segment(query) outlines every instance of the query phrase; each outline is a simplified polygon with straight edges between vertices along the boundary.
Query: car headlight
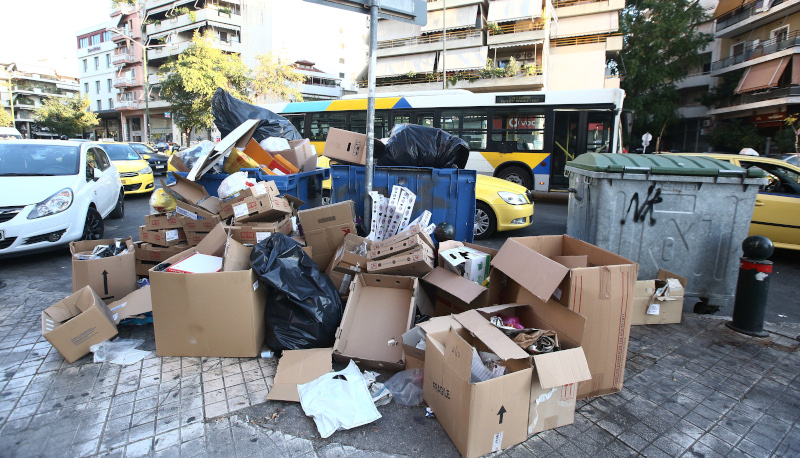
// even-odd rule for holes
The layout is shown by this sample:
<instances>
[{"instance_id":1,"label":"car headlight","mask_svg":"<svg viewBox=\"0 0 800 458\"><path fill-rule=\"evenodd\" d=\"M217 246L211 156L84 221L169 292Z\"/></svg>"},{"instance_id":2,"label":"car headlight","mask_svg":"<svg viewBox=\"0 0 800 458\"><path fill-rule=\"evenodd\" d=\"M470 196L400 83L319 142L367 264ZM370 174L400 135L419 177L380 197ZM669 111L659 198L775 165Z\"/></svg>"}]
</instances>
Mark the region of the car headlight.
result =
<instances>
[{"instance_id":1,"label":"car headlight","mask_svg":"<svg viewBox=\"0 0 800 458\"><path fill-rule=\"evenodd\" d=\"M41 202L37 204L27 217L29 219L34 219L59 213L68 209L73 201L73 191L69 188L65 188Z\"/></svg>"},{"instance_id":2,"label":"car headlight","mask_svg":"<svg viewBox=\"0 0 800 458\"><path fill-rule=\"evenodd\" d=\"M152 170L150 166L146 167L137 171L138 174L146 175L147 174L151 174L152 172Z\"/></svg>"},{"instance_id":3,"label":"car headlight","mask_svg":"<svg viewBox=\"0 0 800 458\"><path fill-rule=\"evenodd\" d=\"M510 192L499 191L498 194L501 199L507 203L513 205L523 205L528 203L524 195Z\"/></svg>"}]
</instances>

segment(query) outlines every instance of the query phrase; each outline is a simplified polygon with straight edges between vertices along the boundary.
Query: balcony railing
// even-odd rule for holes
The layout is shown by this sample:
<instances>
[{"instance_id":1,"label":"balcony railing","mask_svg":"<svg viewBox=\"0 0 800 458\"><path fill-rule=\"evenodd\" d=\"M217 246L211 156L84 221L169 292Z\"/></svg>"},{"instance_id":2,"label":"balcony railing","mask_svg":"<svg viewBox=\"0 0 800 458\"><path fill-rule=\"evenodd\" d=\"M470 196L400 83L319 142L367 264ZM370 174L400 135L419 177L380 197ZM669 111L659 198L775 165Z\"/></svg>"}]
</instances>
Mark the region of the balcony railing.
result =
<instances>
[{"instance_id":1,"label":"balcony railing","mask_svg":"<svg viewBox=\"0 0 800 458\"><path fill-rule=\"evenodd\" d=\"M440 33L436 34L415 37L381 41L377 43L377 49L384 49L432 43L442 42L443 38L443 34ZM447 32L447 41L457 40L471 38L480 38L482 35L482 30L468 30L452 32Z\"/></svg>"},{"instance_id":2,"label":"balcony railing","mask_svg":"<svg viewBox=\"0 0 800 458\"><path fill-rule=\"evenodd\" d=\"M757 0L747 4L742 7L721 16L716 21L716 32L746 20L755 15L760 13L761 8L764 6L765 2L769 2L769 0ZM776 6L785 2L787 0L772 0L770 8L774 8Z\"/></svg>"},{"instance_id":3,"label":"balcony railing","mask_svg":"<svg viewBox=\"0 0 800 458\"><path fill-rule=\"evenodd\" d=\"M450 80L455 77L457 81L462 80L472 81L482 79L501 79L505 78L510 79L519 77L536 76L543 76L543 66L534 66L530 70L522 69L513 76L502 76L489 74L484 70L469 70L452 72L448 72L447 78ZM403 75L392 77L378 78L376 82L376 86L389 86L405 84L414 84L436 82L442 82L442 72L431 73L417 74L413 76ZM361 80L357 82L359 88L366 88L368 84L368 80Z\"/></svg>"},{"instance_id":4,"label":"balcony railing","mask_svg":"<svg viewBox=\"0 0 800 458\"><path fill-rule=\"evenodd\" d=\"M489 34L490 36L506 34L521 33L525 32L543 30L545 22L541 19L538 19L534 21L521 23L512 23L493 26L489 27Z\"/></svg>"},{"instance_id":5,"label":"balcony railing","mask_svg":"<svg viewBox=\"0 0 800 458\"><path fill-rule=\"evenodd\" d=\"M126 28L121 28L123 29L119 29L119 33L112 33L112 41L117 41L133 37L133 33L132 29Z\"/></svg>"},{"instance_id":6,"label":"balcony railing","mask_svg":"<svg viewBox=\"0 0 800 458\"><path fill-rule=\"evenodd\" d=\"M123 87L135 85L134 84L133 78L129 77L124 77L122 78L116 78L114 81L113 86L116 87Z\"/></svg>"},{"instance_id":7,"label":"balcony railing","mask_svg":"<svg viewBox=\"0 0 800 458\"><path fill-rule=\"evenodd\" d=\"M722 104L717 108L722 108L731 107L748 104L788 97L796 97L800 96L800 86L789 86L791 87L777 88L761 92L738 95L734 99L727 103Z\"/></svg>"},{"instance_id":8,"label":"balcony railing","mask_svg":"<svg viewBox=\"0 0 800 458\"><path fill-rule=\"evenodd\" d=\"M562 46L569 46L599 43L605 43L609 37L618 36L622 35L619 33L607 33L603 34L584 36L582 36L557 38L550 40L551 46L557 47Z\"/></svg>"},{"instance_id":9,"label":"balcony railing","mask_svg":"<svg viewBox=\"0 0 800 458\"><path fill-rule=\"evenodd\" d=\"M115 109L119 110L134 109L138 109L138 102L136 101L118 101L115 105Z\"/></svg>"},{"instance_id":10,"label":"balcony railing","mask_svg":"<svg viewBox=\"0 0 800 458\"><path fill-rule=\"evenodd\" d=\"M711 67L712 71L720 70L746 61L781 51L796 46L800 45L799 33L796 31L787 35L784 39L780 40L776 38L762 42L756 45L752 45L748 47L741 53L713 62Z\"/></svg>"},{"instance_id":11,"label":"balcony railing","mask_svg":"<svg viewBox=\"0 0 800 458\"><path fill-rule=\"evenodd\" d=\"M112 59L112 63L116 65L117 64L133 62L134 60L132 55L127 53L119 53L121 54L117 54L113 55Z\"/></svg>"}]
</instances>

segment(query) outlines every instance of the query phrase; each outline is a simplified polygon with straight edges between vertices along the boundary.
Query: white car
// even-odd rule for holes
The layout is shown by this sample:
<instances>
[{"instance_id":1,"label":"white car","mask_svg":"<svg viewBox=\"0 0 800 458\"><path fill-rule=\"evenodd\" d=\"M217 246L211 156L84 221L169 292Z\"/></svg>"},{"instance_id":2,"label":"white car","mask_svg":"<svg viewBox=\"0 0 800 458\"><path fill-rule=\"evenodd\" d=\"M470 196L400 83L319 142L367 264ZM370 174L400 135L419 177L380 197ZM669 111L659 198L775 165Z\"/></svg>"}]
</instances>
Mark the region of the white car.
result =
<instances>
[{"instance_id":1,"label":"white car","mask_svg":"<svg viewBox=\"0 0 800 458\"><path fill-rule=\"evenodd\" d=\"M101 239L104 233L103 217L120 218L124 215L124 193L119 173L100 145L88 142L33 140L10 140L0 143L0 256L34 250L39 250L78 240Z\"/></svg>"}]
</instances>

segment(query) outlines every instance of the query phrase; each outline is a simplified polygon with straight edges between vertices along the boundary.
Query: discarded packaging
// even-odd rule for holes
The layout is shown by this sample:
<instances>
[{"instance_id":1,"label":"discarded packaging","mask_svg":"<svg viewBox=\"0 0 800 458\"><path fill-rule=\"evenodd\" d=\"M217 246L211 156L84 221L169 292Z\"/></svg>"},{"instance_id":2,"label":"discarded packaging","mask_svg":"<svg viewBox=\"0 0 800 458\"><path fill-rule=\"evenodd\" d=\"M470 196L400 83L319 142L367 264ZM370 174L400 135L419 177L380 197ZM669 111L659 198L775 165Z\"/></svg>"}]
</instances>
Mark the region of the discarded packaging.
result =
<instances>
[{"instance_id":1,"label":"discarded packaging","mask_svg":"<svg viewBox=\"0 0 800 458\"><path fill-rule=\"evenodd\" d=\"M289 350L283 351L277 367L273 387L266 396L266 400L278 400L300 402L297 386L308 383L332 371L331 354L332 348L316 348L301 350Z\"/></svg>"},{"instance_id":2,"label":"discarded packaging","mask_svg":"<svg viewBox=\"0 0 800 458\"><path fill-rule=\"evenodd\" d=\"M137 319L146 320L146 314L152 319L152 307L151 290L149 284L141 287L118 301L108 304L108 308L115 324L126 324L122 322L129 319L133 320Z\"/></svg>"},{"instance_id":3,"label":"discarded packaging","mask_svg":"<svg viewBox=\"0 0 800 458\"><path fill-rule=\"evenodd\" d=\"M409 369L397 373L387 380L384 385L392 394L394 400L399 404L407 406L416 406L423 402L423 369Z\"/></svg>"},{"instance_id":4,"label":"discarded packaging","mask_svg":"<svg viewBox=\"0 0 800 458\"><path fill-rule=\"evenodd\" d=\"M681 322L684 294L688 279L661 269L656 280L650 280L636 281L635 298L631 313L631 325L656 324L672 324Z\"/></svg>"},{"instance_id":5,"label":"discarded packaging","mask_svg":"<svg viewBox=\"0 0 800 458\"><path fill-rule=\"evenodd\" d=\"M176 201L174 197L161 188L159 188L152 192L149 202L149 205L155 209L158 213L170 213L175 211L176 207Z\"/></svg>"},{"instance_id":6,"label":"discarded packaging","mask_svg":"<svg viewBox=\"0 0 800 458\"><path fill-rule=\"evenodd\" d=\"M150 351L137 350L136 348L145 343L143 339L117 339L113 341L105 341L95 344L90 347L90 351L94 354L94 363L100 363L107 362L120 365L128 365L137 363L149 355Z\"/></svg>"},{"instance_id":7,"label":"discarded packaging","mask_svg":"<svg viewBox=\"0 0 800 458\"><path fill-rule=\"evenodd\" d=\"M74 255L79 253L90 254L98 246L116 245L116 240L112 239L78 241L70 243L70 251L73 256L72 263L72 287L73 293L88 285L105 301L115 301L136 290L136 276L134 246L132 240L129 236L121 241L128 251L114 256L97 259L83 260L76 259Z\"/></svg>"},{"instance_id":8,"label":"discarded packaging","mask_svg":"<svg viewBox=\"0 0 800 458\"><path fill-rule=\"evenodd\" d=\"M256 184L256 181L252 179L248 179L248 176L246 172L237 172L232 173L221 182L217 192L220 199L225 199Z\"/></svg>"},{"instance_id":9,"label":"discarded packaging","mask_svg":"<svg viewBox=\"0 0 800 458\"><path fill-rule=\"evenodd\" d=\"M295 127L289 120L266 109L239 100L232 96L221 88L217 88L212 100L211 107L215 125L224 138L247 120L258 120L258 124L252 135L257 143L269 137L280 137L290 140L297 140L302 138Z\"/></svg>"},{"instance_id":10,"label":"discarded packaging","mask_svg":"<svg viewBox=\"0 0 800 458\"><path fill-rule=\"evenodd\" d=\"M346 235L351 233L356 234L356 228L354 222L355 216L353 200L340 203L299 211L298 215L307 245L313 248L313 260L321 268L326 268L341 245Z\"/></svg>"},{"instance_id":11,"label":"discarded packaging","mask_svg":"<svg viewBox=\"0 0 800 458\"><path fill-rule=\"evenodd\" d=\"M166 272L179 273L185 273L189 274L194 273L209 273L221 271L223 258L219 256L213 256L200 253L193 253L187 257L173 264L165 270Z\"/></svg>"},{"instance_id":12,"label":"discarded packaging","mask_svg":"<svg viewBox=\"0 0 800 458\"><path fill-rule=\"evenodd\" d=\"M258 163L248 156L248 155L236 148L233 148L227 159L224 161L223 170L225 173L232 174L239 172L243 168L258 168Z\"/></svg>"},{"instance_id":13,"label":"discarded packaging","mask_svg":"<svg viewBox=\"0 0 800 458\"><path fill-rule=\"evenodd\" d=\"M378 373L371 371L363 371L363 377L366 382L375 406L377 407L389 404L393 397L392 393L387 389L383 383L377 381Z\"/></svg>"}]
</instances>

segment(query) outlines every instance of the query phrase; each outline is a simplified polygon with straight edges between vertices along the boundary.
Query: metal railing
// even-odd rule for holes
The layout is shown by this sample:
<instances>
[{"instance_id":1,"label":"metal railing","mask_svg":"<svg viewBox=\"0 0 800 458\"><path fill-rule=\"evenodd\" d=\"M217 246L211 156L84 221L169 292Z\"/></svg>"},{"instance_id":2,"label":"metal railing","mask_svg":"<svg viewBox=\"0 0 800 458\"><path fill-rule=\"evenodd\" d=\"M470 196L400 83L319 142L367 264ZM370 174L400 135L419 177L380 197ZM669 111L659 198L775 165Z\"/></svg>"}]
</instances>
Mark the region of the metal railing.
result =
<instances>
[{"instance_id":1,"label":"metal railing","mask_svg":"<svg viewBox=\"0 0 800 458\"><path fill-rule=\"evenodd\" d=\"M522 23L514 23L492 26L488 28L490 36L506 34L521 33L525 32L543 30L544 28L544 21L540 18L533 21Z\"/></svg>"},{"instance_id":2,"label":"metal railing","mask_svg":"<svg viewBox=\"0 0 800 458\"><path fill-rule=\"evenodd\" d=\"M132 78L130 77L124 77L122 78L118 78L114 79L113 85L114 87L123 86L128 86L133 84L134 83Z\"/></svg>"},{"instance_id":3,"label":"metal railing","mask_svg":"<svg viewBox=\"0 0 800 458\"><path fill-rule=\"evenodd\" d=\"M796 46L800 45L799 33L796 31L789 34L782 40L775 38L761 42L756 45L752 45L745 48L744 52L713 62L711 67L712 71L723 69L746 61L781 51Z\"/></svg>"},{"instance_id":4,"label":"metal railing","mask_svg":"<svg viewBox=\"0 0 800 458\"><path fill-rule=\"evenodd\" d=\"M555 8L573 6L581 4L600 3L606 3L608 0L553 0L551 5Z\"/></svg>"},{"instance_id":5,"label":"metal railing","mask_svg":"<svg viewBox=\"0 0 800 458\"><path fill-rule=\"evenodd\" d=\"M112 56L112 62L113 64L117 64L123 62L128 62L133 61L133 58L131 54L125 53L120 53Z\"/></svg>"},{"instance_id":6,"label":"metal railing","mask_svg":"<svg viewBox=\"0 0 800 458\"><path fill-rule=\"evenodd\" d=\"M766 4L764 3L771 0L756 0L719 17L716 21L715 31L719 31L726 28L746 20L755 15L761 13L760 9ZM772 0L771 3L770 8L774 8L776 6L785 2L787 0Z\"/></svg>"},{"instance_id":7,"label":"metal railing","mask_svg":"<svg viewBox=\"0 0 800 458\"><path fill-rule=\"evenodd\" d=\"M789 86L791 87L777 88L753 93L743 94L737 96L729 102L721 104L720 108L736 106L788 97L800 96L800 86Z\"/></svg>"},{"instance_id":8,"label":"metal railing","mask_svg":"<svg viewBox=\"0 0 800 458\"><path fill-rule=\"evenodd\" d=\"M136 101L118 101L115 105L115 109L138 109L138 102Z\"/></svg>"},{"instance_id":9,"label":"metal railing","mask_svg":"<svg viewBox=\"0 0 800 458\"><path fill-rule=\"evenodd\" d=\"M502 75L504 76L486 74L486 70L467 70L448 73L447 77L449 80L455 77L457 81L463 80L472 81L483 79L493 79L512 78L532 76L542 76L544 71L542 66L535 66L529 71L526 69L521 69L513 76ZM376 81L376 86L389 86L405 84L415 84L435 82L442 82L442 72L431 73L417 74L413 76L403 75L399 76L378 78ZM364 88L368 86L367 80L359 80L357 84L359 88Z\"/></svg>"},{"instance_id":10,"label":"metal railing","mask_svg":"<svg viewBox=\"0 0 800 458\"><path fill-rule=\"evenodd\" d=\"M553 39L550 41L551 45L556 47L598 43L605 43L609 37L617 36L621 36L621 33L615 32L611 33L583 36L567 37Z\"/></svg>"},{"instance_id":11,"label":"metal railing","mask_svg":"<svg viewBox=\"0 0 800 458\"><path fill-rule=\"evenodd\" d=\"M437 34L434 34L414 37L381 41L377 43L377 49L386 49L432 43L442 42L443 36L442 32ZM456 40L471 38L480 38L482 35L482 31L473 29L472 30L468 30L452 32L447 32L447 40L448 42Z\"/></svg>"}]
</instances>

